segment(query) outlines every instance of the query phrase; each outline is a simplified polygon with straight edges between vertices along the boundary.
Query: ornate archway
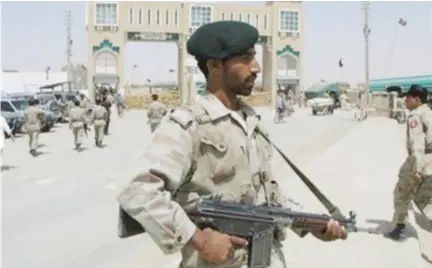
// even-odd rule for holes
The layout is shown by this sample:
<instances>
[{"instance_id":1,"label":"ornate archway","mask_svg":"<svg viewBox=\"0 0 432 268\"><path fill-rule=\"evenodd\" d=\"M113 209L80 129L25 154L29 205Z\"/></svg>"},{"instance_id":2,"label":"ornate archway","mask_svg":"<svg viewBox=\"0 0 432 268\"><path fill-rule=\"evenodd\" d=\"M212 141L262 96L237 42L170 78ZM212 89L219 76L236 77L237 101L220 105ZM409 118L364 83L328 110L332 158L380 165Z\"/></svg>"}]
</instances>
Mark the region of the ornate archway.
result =
<instances>
[{"instance_id":1,"label":"ornate archway","mask_svg":"<svg viewBox=\"0 0 432 268\"><path fill-rule=\"evenodd\" d=\"M300 76L299 72L300 54L299 52L294 50L290 45L286 45L286 46L276 52L277 58L277 76L278 84L287 85L298 85L299 83Z\"/></svg>"},{"instance_id":2,"label":"ornate archway","mask_svg":"<svg viewBox=\"0 0 432 268\"><path fill-rule=\"evenodd\" d=\"M99 46L93 46L94 64L94 75L93 80L95 85L108 84L114 88L118 86L119 76L117 70L118 63L119 47L113 45L110 41L105 39L101 42Z\"/></svg>"}]
</instances>

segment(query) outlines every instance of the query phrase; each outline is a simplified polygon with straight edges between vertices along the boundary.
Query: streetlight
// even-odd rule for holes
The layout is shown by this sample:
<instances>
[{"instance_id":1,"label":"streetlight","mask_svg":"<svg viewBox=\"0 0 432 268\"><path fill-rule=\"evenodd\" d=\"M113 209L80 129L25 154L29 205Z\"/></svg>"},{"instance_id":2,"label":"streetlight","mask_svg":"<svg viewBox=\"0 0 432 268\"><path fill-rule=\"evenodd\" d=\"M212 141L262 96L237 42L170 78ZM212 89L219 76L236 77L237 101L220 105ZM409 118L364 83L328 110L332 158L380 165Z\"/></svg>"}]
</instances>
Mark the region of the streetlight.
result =
<instances>
[{"instance_id":1,"label":"streetlight","mask_svg":"<svg viewBox=\"0 0 432 268\"><path fill-rule=\"evenodd\" d=\"M369 103L369 94L370 88L369 90L370 81L369 72L370 74L369 65L369 37L371 30L369 24L369 23L370 2L366 1L363 3L364 17L364 24L363 31L365 46L365 76L364 91L365 89L366 104L368 107Z\"/></svg>"}]
</instances>

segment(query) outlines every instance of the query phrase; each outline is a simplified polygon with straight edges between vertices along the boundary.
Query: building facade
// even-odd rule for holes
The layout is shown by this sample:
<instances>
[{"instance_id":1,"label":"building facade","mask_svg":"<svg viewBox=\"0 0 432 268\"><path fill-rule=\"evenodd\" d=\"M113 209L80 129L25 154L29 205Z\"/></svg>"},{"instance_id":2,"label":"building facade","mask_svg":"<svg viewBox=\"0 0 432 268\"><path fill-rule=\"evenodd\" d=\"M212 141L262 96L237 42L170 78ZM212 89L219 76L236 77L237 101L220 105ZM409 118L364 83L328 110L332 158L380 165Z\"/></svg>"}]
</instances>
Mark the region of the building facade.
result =
<instances>
[{"instance_id":1,"label":"building facade","mask_svg":"<svg viewBox=\"0 0 432 268\"><path fill-rule=\"evenodd\" d=\"M126 42L175 42L178 46L178 83L183 104L188 97L187 87L186 74L191 66L187 62L186 40L201 25L215 21L226 20L235 20L249 23L257 28L260 33L259 44L263 45L263 75L262 84L265 89L275 92L279 83L292 85L296 88L303 89L303 50L305 46L303 10L301 2L297 1L285 2L268 2L264 5L249 5L228 3L200 4L188 2L139 2L113 1L107 2L89 1L86 5L86 23L88 38L88 89L93 90L94 84L109 83L123 87L125 83L124 68L124 47Z\"/></svg>"}]
</instances>

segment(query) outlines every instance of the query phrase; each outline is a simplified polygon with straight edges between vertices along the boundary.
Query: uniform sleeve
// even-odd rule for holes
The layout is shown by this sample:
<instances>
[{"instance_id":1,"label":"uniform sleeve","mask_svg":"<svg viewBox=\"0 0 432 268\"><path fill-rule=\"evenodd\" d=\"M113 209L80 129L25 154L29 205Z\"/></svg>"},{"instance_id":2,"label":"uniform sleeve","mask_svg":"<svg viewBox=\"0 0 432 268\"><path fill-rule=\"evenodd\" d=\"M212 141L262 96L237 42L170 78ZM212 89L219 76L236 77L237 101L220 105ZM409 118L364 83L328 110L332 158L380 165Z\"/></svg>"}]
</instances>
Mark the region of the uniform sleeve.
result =
<instances>
[{"instance_id":1,"label":"uniform sleeve","mask_svg":"<svg viewBox=\"0 0 432 268\"><path fill-rule=\"evenodd\" d=\"M123 209L133 218L143 226L156 244L160 247L165 254L173 253L181 249L191 238L196 231L196 227L179 204L171 200L171 192L178 187L182 180L187 174L191 165L192 153L192 139L188 131L180 125L168 118L167 117L160 125L154 134L151 142L140 163L143 168L134 178L127 188L118 196L118 201Z\"/></svg>"},{"instance_id":2,"label":"uniform sleeve","mask_svg":"<svg viewBox=\"0 0 432 268\"><path fill-rule=\"evenodd\" d=\"M408 118L408 141L411 153L411 155L414 159L415 163L415 172L422 173L425 163L425 134L423 128L423 126L420 115L414 114Z\"/></svg>"}]
</instances>

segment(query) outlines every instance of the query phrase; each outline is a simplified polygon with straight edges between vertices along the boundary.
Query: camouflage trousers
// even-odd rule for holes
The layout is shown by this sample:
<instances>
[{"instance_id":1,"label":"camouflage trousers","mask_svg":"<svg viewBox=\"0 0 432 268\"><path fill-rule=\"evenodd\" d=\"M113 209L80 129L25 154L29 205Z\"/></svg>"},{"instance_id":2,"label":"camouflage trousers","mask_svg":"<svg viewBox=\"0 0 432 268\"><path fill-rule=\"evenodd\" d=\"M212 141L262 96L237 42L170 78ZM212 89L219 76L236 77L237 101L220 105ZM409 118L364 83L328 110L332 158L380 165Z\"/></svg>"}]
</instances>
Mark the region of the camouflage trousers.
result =
<instances>
[{"instance_id":1,"label":"camouflage trousers","mask_svg":"<svg viewBox=\"0 0 432 268\"><path fill-rule=\"evenodd\" d=\"M429 221L432 221L432 177L426 177L419 186L416 193L414 200L414 202L418 208L419 208Z\"/></svg>"},{"instance_id":2,"label":"camouflage trousers","mask_svg":"<svg viewBox=\"0 0 432 268\"><path fill-rule=\"evenodd\" d=\"M74 138L74 143L75 145L82 144L82 140L84 135L84 127L80 126L82 127L72 127L72 130Z\"/></svg>"},{"instance_id":3,"label":"camouflage trousers","mask_svg":"<svg viewBox=\"0 0 432 268\"><path fill-rule=\"evenodd\" d=\"M105 132L104 134L104 132L105 124L96 125L95 123L94 127L95 141L100 144L102 144Z\"/></svg>"},{"instance_id":4,"label":"camouflage trousers","mask_svg":"<svg viewBox=\"0 0 432 268\"><path fill-rule=\"evenodd\" d=\"M27 133L29 137L29 146L30 150L36 150L38 147L38 145L39 131L28 131Z\"/></svg>"},{"instance_id":5,"label":"camouflage trousers","mask_svg":"<svg viewBox=\"0 0 432 268\"><path fill-rule=\"evenodd\" d=\"M394 189L393 195L394 197L394 206L393 223L405 223L408 216L408 208L412 200L416 205L425 215L430 220L432 220L432 177L425 177L419 186L414 180L414 160L412 157L408 157L402 165L399 171L399 179Z\"/></svg>"},{"instance_id":6,"label":"camouflage trousers","mask_svg":"<svg viewBox=\"0 0 432 268\"><path fill-rule=\"evenodd\" d=\"M408 157L402 165L399 170L399 178L394 189L393 194L394 213L393 216L393 223L405 223L408 217L408 209L411 202L414 198L416 190L416 185L414 179L414 171L413 167L415 163L413 157Z\"/></svg>"}]
</instances>

